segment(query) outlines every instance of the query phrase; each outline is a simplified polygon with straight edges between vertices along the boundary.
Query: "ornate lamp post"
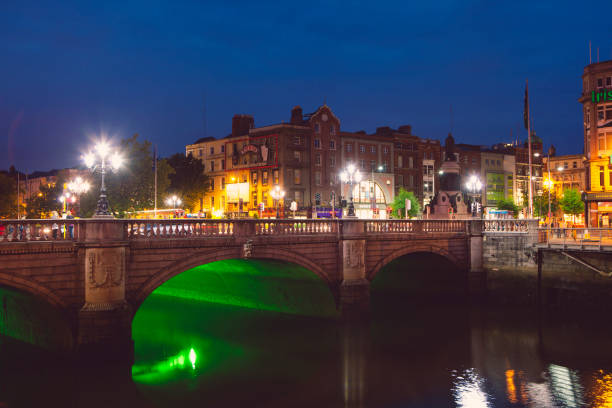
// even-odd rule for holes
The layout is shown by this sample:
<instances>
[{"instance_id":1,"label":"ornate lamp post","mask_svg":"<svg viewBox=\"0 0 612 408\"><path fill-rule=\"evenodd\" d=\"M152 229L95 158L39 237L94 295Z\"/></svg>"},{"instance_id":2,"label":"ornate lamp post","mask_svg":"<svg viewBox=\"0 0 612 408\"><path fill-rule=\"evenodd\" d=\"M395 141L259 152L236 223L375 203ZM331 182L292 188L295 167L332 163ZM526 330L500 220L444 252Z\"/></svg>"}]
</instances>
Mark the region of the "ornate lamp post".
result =
<instances>
[{"instance_id":1,"label":"ornate lamp post","mask_svg":"<svg viewBox=\"0 0 612 408\"><path fill-rule=\"evenodd\" d=\"M87 166L94 172L97 170L101 173L101 183L100 196L98 200L94 218L113 218L113 215L110 213L108 200L106 195L105 178L106 172L110 170L117 170L123 164L123 158L118 151L111 155L111 148L107 141L101 141L94 147L94 151L89 152L83 156L83 160Z\"/></svg>"},{"instance_id":2,"label":"ornate lamp post","mask_svg":"<svg viewBox=\"0 0 612 408\"><path fill-rule=\"evenodd\" d=\"M182 204L182 200L178 197L176 195L172 195L172 196L166 198L165 202L166 204L167 205L173 209L175 209Z\"/></svg>"},{"instance_id":3,"label":"ornate lamp post","mask_svg":"<svg viewBox=\"0 0 612 408\"><path fill-rule=\"evenodd\" d=\"M285 191L280 189L281 188L277 185L270 193L272 197L276 202L276 219L280 218L279 215L280 200L284 198L285 194Z\"/></svg>"},{"instance_id":4,"label":"ornate lamp post","mask_svg":"<svg viewBox=\"0 0 612 408\"><path fill-rule=\"evenodd\" d=\"M472 214L474 217L476 211L475 202L475 195L479 195L482 188L482 183L477 176L473 175L468 179L466 183L466 187L468 190L470 194L472 205Z\"/></svg>"},{"instance_id":5,"label":"ornate lamp post","mask_svg":"<svg viewBox=\"0 0 612 408\"><path fill-rule=\"evenodd\" d=\"M356 168L354 164L349 164L345 170L340 174L341 181L350 186L350 201L348 209L348 217L355 217L355 213L353 199L353 190L352 186L361 182L362 178L362 174Z\"/></svg>"}]
</instances>

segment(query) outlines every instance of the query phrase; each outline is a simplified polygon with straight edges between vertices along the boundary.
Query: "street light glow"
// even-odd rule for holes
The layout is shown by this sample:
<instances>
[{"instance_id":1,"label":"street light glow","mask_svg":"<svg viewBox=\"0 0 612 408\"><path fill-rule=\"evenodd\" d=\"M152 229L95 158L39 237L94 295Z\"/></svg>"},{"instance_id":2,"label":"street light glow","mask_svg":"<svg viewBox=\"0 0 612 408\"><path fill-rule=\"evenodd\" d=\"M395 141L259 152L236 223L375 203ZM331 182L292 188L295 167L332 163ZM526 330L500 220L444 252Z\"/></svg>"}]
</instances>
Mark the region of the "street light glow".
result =
<instances>
[{"instance_id":1,"label":"street light glow","mask_svg":"<svg viewBox=\"0 0 612 408\"><path fill-rule=\"evenodd\" d=\"M109 146L107 141L100 141L95 147L95 149L100 157L103 159L107 156L110 150L110 146Z\"/></svg>"},{"instance_id":2,"label":"street light glow","mask_svg":"<svg viewBox=\"0 0 612 408\"><path fill-rule=\"evenodd\" d=\"M85 164L88 168L92 168L94 166L95 160L95 155L91 152L89 152L84 155L83 156L83 160Z\"/></svg>"},{"instance_id":3,"label":"street light glow","mask_svg":"<svg viewBox=\"0 0 612 408\"><path fill-rule=\"evenodd\" d=\"M123 164L123 158L120 154L119 152L115 152L112 156L110 160L112 168L115 170L119 169Z\"/></svg>"}]
</instances>

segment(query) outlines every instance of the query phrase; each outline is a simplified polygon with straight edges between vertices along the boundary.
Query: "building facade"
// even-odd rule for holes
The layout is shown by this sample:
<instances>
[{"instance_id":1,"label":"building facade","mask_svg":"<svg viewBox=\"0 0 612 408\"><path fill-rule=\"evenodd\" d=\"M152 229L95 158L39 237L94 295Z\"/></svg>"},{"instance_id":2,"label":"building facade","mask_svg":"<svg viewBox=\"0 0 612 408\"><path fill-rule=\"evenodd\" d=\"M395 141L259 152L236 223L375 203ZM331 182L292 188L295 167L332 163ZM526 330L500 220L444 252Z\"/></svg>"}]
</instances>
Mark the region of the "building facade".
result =
<instances>
[{"instance_id":1,"label":"building facade","mask_svg":"<svg viewBox=\"0 0 612 408\"><path fill-rule=\"evenodd\" d=\"M579 100L583 106L584 148L586 159L585 165L586 189L583 199L585 200L585 216L586 226L609 226L612 215L612 110L612 60L586 65L582 76L583 86L582 94Z\"/></svg>"}]
</instances>

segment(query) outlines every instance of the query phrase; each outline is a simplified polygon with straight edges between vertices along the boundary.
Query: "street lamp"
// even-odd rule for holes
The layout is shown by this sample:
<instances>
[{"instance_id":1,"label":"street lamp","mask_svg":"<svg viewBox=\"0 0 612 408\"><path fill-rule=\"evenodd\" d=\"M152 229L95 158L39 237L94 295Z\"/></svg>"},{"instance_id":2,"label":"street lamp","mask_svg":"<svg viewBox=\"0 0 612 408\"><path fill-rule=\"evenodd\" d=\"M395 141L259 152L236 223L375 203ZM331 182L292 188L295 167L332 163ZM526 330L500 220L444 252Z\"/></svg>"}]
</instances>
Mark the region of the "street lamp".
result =
<instances>
[{"instance_id":1,"label":"street lamp","mask_svg":"<svg viewBox=\"0 0 612 408\"><path fill-rule=\"evenodd\" d=\"M376 185L374 179L374 170L375 166L372 162L371 169L371 177L370 190L372 194L371 199L372 218L374 218L374 211L376 207ZM380 165L376 167L376 168L378 172L382 172L383 171L383 167L384 166Z\"/></svg>"},{"instance_id":2,"label":"street lamp","mask_svg":"<svg viewBox=\"0 0 612 408\"><path fill-rule=\"evenodd\" d=\"M175 195L168 197L165 202L169 206L173 209L182 204L182 202L180 198Z\"/></svg>"},{"instance_id":3,"label":"street lamp","mask_svg":"<svg viewBox=\"0 0 612 408\"><path fill-rule=\"evenodd\" d=\"M467 180L466 185L465 185L468 190L470 193L472 204L472 214L474 217L476 211L474 199L474 195L479 194L482 188L482 183L477 176L473 175Z\"/></svg>"},{"instance_id":4,"label":"street lamp","mask_svg":"<svg viewBox=\"0 0 612 408\"><path fill-rule=\"evenodd\" d=\"M78 201L77 212L78 216L80 212L80 196L85 193L89 191L90 187L91 187L88 181L84 180L80 177L76 177L75 179L67 183L66 186L67 189L74 194L74 198L73 202Z\"/></svg>"},{"instance_id":5,"label":"street lamp","mask_svg":"<svg viewBox=\"0 0 612 408\"><path fill-rule=\"evenodd\" d=\"M349 164L345 170L340 174L341 181L350 186L350 201L348 209L348 217L355 217L355 213L353 201L353 190L352 186L361 182L362 178L362 174L356 168L354 164Z\"/></svg>"},{"instance_id":6,"label":"street lamp","mask_svg":"<svg viewBox=\"0 0 612 408\"><path fill-rule=\"evenodd\" d=\"M98 200L94 218L113 218L113 215L110 213L108 200L106 194L105 179L105 175L108 170L117 170L123 164L123 158L118 151L111 155L111 148L108 143L108 142L104 140L96 144L93 151L90 151L81 157L86 165L94 173L97 169L101 174L101 184L100 195Z\"/></svg>"},{"instance_id":7,"label":"street lamp","mask_svg":"<svg viewBox=\"0 0 612 408\"><path fill-rule=\"evenodd\" d=\"M278 219L280 218L279 214L280 200L284 198L285 194L285 191L280 189L281 188L277 185L270 193L272 197L276 202L276 218Z\"/></svg>"}]
</instances>

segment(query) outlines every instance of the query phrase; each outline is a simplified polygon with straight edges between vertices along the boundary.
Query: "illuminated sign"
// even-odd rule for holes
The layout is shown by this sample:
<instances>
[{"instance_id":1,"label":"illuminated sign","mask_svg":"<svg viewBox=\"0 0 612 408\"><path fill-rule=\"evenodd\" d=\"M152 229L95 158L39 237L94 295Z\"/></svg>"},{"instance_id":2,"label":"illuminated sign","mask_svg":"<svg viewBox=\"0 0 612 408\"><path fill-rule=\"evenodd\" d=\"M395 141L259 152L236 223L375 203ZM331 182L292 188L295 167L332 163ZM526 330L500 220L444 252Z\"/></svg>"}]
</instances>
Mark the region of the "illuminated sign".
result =
<instances>
[{"instance_id":1,"label":"illuminated sign","mask_svg":"<svg viewBox=\"0 0 612 408\"><path fill-rule=\"evenodd\" d=\"M244 146L241 151L241 154L246 154L244 153L250 152L257 153L258 150L256 145L252 144L250 144Z\"/></svg>"},{"instance_id":2,"label":"illuminated sign","mask_svg":"<svg viewBox=\"0 0 612 408\"><path fill-rule=\"evenodd\" d=\"M598 92L592 91L592 101L593 103L597 103L601 101L612 101L612 91L608 91Z\"/></svg>"},{"instance_id":3,"label":"illuminated sign","mask_svg":"<svg viewBox=\"0 0 612 408\"><path fill-rule=\"evenodd\" d=\"M238 203L242 198L243 202L249 202L249 182L245 183L240 183L226 184L226 188L227 202L230 203Z\"/></svg>"}]
</instances>

